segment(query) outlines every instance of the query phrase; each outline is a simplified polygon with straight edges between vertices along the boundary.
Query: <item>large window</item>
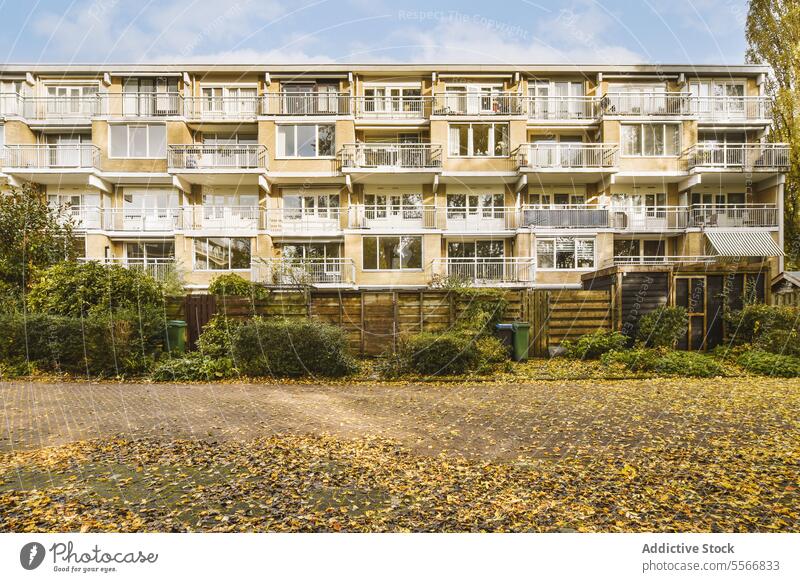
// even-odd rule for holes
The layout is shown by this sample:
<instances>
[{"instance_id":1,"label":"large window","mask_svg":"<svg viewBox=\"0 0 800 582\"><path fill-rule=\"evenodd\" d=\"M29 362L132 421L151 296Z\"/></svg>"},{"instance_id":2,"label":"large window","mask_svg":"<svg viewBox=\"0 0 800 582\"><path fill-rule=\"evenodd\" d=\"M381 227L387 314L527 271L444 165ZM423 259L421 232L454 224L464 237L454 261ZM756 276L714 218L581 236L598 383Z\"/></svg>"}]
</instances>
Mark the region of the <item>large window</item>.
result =
<instances>
[{"instance_id":1,"label":"large window","mask_svg":"<svg viewBox=\"0 0 800 582\"><path fill-rule=\"evenodd\" d=\"M109 126L110 152L110 158L166 158L166 126L162 124L114 124Z\"/></svg>"},{"instance_id":2,"label":"large window","mask_svg":"<svg viewBox=\"0 0 800 582\"><path fill-rule=\"evenodd\" d=\"M339 216L339 194L287 194L283 196L284 212L284 218L289 219L299 219L304 216L316 216L324 218L335 218Z\"/></svg>"},{"instance_id":3,"label":"large window","mask_svg":"<svg viewBox=\"0 0 800 582\"><path fill-rule=\"evenodd\" d=\"M363 238L363 270L417 270L422 268L422 236L369 236Z\"/></svg>"},{"instance_id":4,"label":"large window","mask_svg":"<svg viewBox=\"0 0 800 582\"><path fill-rule=\"evenodd\" d=\"M478 241L449 241L447 247L447 254L448 258L504 258L504 241L482 240Z\"/></svg>"},{"instance_id":5,"label":"large window","mask_svg":"<svg viewBox=\"0 0 800 582\"><path fill-rule=\"evenodd\" d=\"M302 260L315 259L336 259L340 257L340 243L293 243L291 244L284 244L281 249L281 256L288 259Z\"/></svg>"},{"instance_id":6,"label":"large window","mask_svg":"<svg viewBox=\"0 0 800 582\"><path fill-rule=\"evenodd\" d=\"M194 238L194 270L246 270L251 268L251 242L249 238Z\"/></svg>"},{"instance_id":7,"label":"large window","mask_svg":"<svg viewBox=\"0 0 800 582\"><path fill-rule=\"evenodd\" d=\"M621 136L623 144L623 155L630 156L677 156L680 151L680 125L676 124L623 124L621 128Z\"/></svg>"},{"instance_id":8,"label":"large window","mask_svg":"<svg viewBox=\"0 0 800 582\"><path fill-rule=\"evenodd\" d=\"M151 241L149 242L128 242L125 246L125 251L127 259L140 259L144 260L153 259L169 259L174 258L174 241Z\"/></svg>"},{"instance_id":9,"label":"large window","mask_svg":"<svg viewBox=\"0 0 800 582\"><path fill-rule=\"evenodd\" d=\"M556 237L554 238L540 238L536 240L537 256L537 269L544 269L568 270L573 269L590 269L595 267L595 240L590 238Z\"/></svg>"},{"instance_id":10,"label":"large window","mask_svg":"<svg viewBox=\"0 0 800 582\"><path fill-rule=\"evenodd\" d=\"M277 156L282 157L326 157L334 155L335 141L335 126L331 124L305 124L301 125L279 125L277 131Z\"/></svg>"},{"instance_id":11,"label":"large window","mask_svg":"<svg viewBox=\"0 0 800 582\"><path fill-rule=\"evenodd\" d=\"M492 157L509 156L508 123L472 123L470 124L450 124L449 131L449 155L467 157Z\"/></svg>"},{"instance_id":12,"label":"large window","mask_svg":"<svg viewBox=\"0 0 800 582\"><path fill-rule=\"evenodd\" d=\"M504 213L504 195L500 193L488 194L447 194L447 216L450 218L462 218L468 215L480 215L486 217L502 216Z\"/></svg>"}]
</instances>

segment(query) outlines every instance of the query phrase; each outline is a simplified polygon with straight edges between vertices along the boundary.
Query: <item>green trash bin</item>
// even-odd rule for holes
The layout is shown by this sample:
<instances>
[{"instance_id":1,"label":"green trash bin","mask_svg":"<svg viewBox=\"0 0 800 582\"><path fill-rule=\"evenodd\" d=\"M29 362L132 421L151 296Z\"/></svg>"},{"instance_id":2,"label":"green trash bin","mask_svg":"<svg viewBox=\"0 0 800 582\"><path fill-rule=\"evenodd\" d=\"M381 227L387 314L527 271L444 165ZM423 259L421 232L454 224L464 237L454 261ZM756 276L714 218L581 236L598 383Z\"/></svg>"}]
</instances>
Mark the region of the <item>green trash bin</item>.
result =
<instances>
[{"instance_id":1,"label":"green trash bin","mask_svg":"<svg viewBox=\"0 0 800 582\"><path fill-rule=\"evenodd\" d=\"M169 320L167 323L167 345L168 351L183 354L185 351L185 340L187 324L185 321L179 320Z\"/></svg>"},{"instance_id":2,"label":"green trash bin","mask_svg":"<svg viewBox=\"0 0 800 582\"><path fill-rule=\"evenodd\" d=\"M529 354L529 342L530 324L526 322L515 322L512 324L513 336L513 359L516 361L524 361L528 360Z\"/></svg>"}]
</instances>

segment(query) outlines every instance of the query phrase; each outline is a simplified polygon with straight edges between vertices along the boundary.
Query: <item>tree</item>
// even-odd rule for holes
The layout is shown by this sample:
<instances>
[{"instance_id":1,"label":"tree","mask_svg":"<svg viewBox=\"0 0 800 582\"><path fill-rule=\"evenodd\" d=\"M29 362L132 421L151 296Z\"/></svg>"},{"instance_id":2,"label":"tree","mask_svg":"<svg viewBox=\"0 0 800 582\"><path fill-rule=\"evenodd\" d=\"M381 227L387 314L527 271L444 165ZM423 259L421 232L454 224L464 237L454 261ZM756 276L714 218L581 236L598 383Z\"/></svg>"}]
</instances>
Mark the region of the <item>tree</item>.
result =
<instances>
[{"instance_id":1,"label":"tree","mask_svg":"<svg viewBox=\"0 0 800 582\"><path fill-rule=\"evenodd\" d=\"M767 93L772 98L773 130L769 138L776 142L787 142L790 147L790 167L784 192L786 248L787 254L793 263L800 261L800 99L798 83L800 76L800 3L796 0L751 0L746 25L746 37L748 42L747 61L753 63L767 64L773 69L767 80Z\"/></svg>"},{"instance_id":2,"label":"tree","mask_svg":"<svg viewBox=\"0 0 800 582\"><path fill-rule=\"evenodd\" d=\"M20 297L42 270L62 261L76 258L72 219L66 207L55 208L48 205L44 196L31 185L26 185L20 188L13 187L0 195L0 279L0 294L9 297Z\"/></svg>"}]
</instances>

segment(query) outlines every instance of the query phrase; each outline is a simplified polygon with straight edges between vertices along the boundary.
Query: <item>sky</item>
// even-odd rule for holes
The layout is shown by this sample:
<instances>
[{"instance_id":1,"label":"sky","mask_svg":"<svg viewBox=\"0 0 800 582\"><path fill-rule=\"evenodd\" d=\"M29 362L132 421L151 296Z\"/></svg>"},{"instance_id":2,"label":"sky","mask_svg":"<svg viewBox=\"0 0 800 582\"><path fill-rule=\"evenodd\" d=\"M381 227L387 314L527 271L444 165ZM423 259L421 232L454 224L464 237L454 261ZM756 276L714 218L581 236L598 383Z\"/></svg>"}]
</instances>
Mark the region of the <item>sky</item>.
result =
<instances>
[{"instance_id":1,"label":"sky","mask_svg":"<svg viewBox=\"0 0 800 582\"><path fill-rule=\"evenodd\" d=\"M186 63L370 63L374 62L538 64L643 63L735 64L744 62L747 0L507 0L415 1L390 2L383 0L0 0L0 53L4 63L134 63L157 62Z\"/></svg>"}]
</instances>

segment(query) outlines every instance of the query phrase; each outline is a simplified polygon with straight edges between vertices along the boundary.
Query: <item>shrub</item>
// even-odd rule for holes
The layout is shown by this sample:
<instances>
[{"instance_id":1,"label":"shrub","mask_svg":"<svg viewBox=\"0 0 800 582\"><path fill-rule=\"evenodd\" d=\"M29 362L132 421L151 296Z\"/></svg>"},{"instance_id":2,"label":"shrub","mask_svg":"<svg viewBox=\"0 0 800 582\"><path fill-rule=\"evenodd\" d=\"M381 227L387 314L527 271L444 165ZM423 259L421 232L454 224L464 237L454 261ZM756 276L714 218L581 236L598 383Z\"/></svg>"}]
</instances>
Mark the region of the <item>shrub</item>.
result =
<instances>
[{"instance_id":1,"label":"shrub","mask_svg":"<svg viewBox=\"0 0 800 582\"><path fill-rule=\"evenodd\" d=\"M660 350L637 347L638 348L623 350L614 350L603 354L600 358L602 363L607 366L621 366L633 372L648 371L653 371L659 358L665 353L665 350Z\"/></svg>"},{"instance_id":2,"label":"shrub","mask_svg":"<svg viewBox=\"0 0 800 582\"><path fill-rule=\"evenodd\" d=\"M457 301L463 306L454 325L454 329L472 331L479 334L494 332L495 327L502 319L508 306L508 302L503 291L499 289L475 289L465 288L454 291Z\"/></svg>"},{"instance_id":3,"label":"shrub","mask_svg":"<svg viewBox=\"0 0 800 582\"><path fill-rule=\"evenodd\" d=\"M104 265L97 262L64 262L48 268L31 288L28 297L28 304L32 311L57 315L73 316L77 317L87 313L92 309L109 310L157 306L162 304L162 290L160 284L147 274L139 270L125 268L119 265Z\"/></svg>"},{"instance_id":4,"label":"shrub","mask_svg":"<svg viewBox=\"0 0 800 582\"><path fill-rule=\"evenodd\" d=\"M760 334L754 344L757 349L772 353L796 357L800 356L800 334L797 329L769 329Z\"/></svg>"},{"instance_id":5,"label":"shrub","mask_svg":"<svg viewBox=\"0 0 800 582\"><path fill-rule=\"evenodd\" d=\"M191 352L182 357L165 359L158 363L151 374L151 379L155 381L215 381L234 375L233 366L230 358L212 358L198 352Z\"/></svg>"},{"instance_id":6,"label":"shrub","mask_svg":"<svg viewBox=\"0 0 800 582\"><path fill-rule=\"evenodd\" d=\"M686 377L714 377L724 375L725 371L721 364L711 356L697 352L677 351L662 349L637 348L632 350L614 351L608 352L601 357L601 361L607 366L620 365L633 372L650 372L660 375Z\"/></svg>"},{"instance_id":7,"label":"shrub","mask_svg":"<svg viewBox=\"0 0 800 582\"><path fill-rule=\"evenodd\" d=\"M509 347L502 342L499 338L487 335L478 337L475 341L475 346L478 352L479 360L479 366L478 371L488 371L494 365L503 363L509 361L510 352Z\"/></svg>"},{"instance_id":8,"label":"shrub","mask_svg":"<svg viewBox=\"0 0 800 582\"><path fill-rule=\"evenodd\" d=\"M615 331L599 330L592 333L584 335L573 341L566 341L561 344L565 351L565 355L572 358L579 359L597 359L603 354L615 350L622 350L627 346L629 339L626 335Z\"/></svg>"},{"instance_id":9,"label":"shrub","mask_svg":"<svg viewBox=\"0 0 800 582\"><path fill-rule=\"evenodd\" d=\"M216 277L209 285L208 292L214 295L221 296L227 296L248 297L252 299L268 299L270 295L270 291L263 286L245 279L239 275L234 273L228 273Z\"/></svg>"},{"instance_id":10,"label":"shrub","mask_svg":"<svg viewBox=\"0 0 800 582\"><path fill-rule=\"evenodd\" d=\"M753 343L758 341L762 335L774 332L788 332L800 330L800 308L785 306L770 306L762 304L751 304L738 311L727 313L725 319L728 325L728 333L739 343Z\"/></svg>"},{"instance_id":11,"label":"shrub","mask_svg":"<svg viewBox=\"0 0 800 582\"><path fill-rule=\"evenodd\" d=\"M225 317L223 314L216 314L206 323L200 335L197 340L197 348L199 352L205 356L213 358L230 357L232 353L232 339L238 327L241 323L236 320Z\"/></svg>"},{"instance_id":12,"label":"shrub","mask_svg":"<svg viewBox=\"0 0 800 582\"><path fill-rule=\"evenodd\" d=\"M796 377L800 376L800 358L792 356L776 354L758 350L751 350L741 354L737 359L737 363L749 372L765 376L782 377Z\"/></svg>"},{"instance_id":13,"label":"shrub","mask_svg":"<svg viewBox=\"0 0 800 582\"><path fill-rule=\"evenodd\" d=\"M480 354L477 348L474 334L458 331L448 331L443 333L435 333L425 332L402 338L398 350L398 359L401 372L414 372L426 375L445 375L460 374L478 368L480 364Z\"/></svg>"},{"instance_id":14,"label":"shrub","mask_svg":"<svg viewBox=\"0 0 800 582\"><path fill-rule=\"evenodd\" d=\"M355 372L357 367L349 352L346 334L338 327L308 319L266 319L257 317L247 322L237 326L230 339L233 358L237 368L244 374L252 376L302 376L308 374L317 374L327 376L341 376Z\"/></svg>"},{"instance_id":15,"label":"shrub","mask_svg":"<svg viewBox=\"0 0 800 582\"><path fill-rule=\"evenodd\" d=\"M680 338L688 331L688 318L686 310L681 307L662 306L640 317L637 334L637 338L648 347L654 348L659 347L674 348Z\"/></svg>"}]
</instances>

